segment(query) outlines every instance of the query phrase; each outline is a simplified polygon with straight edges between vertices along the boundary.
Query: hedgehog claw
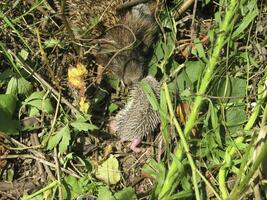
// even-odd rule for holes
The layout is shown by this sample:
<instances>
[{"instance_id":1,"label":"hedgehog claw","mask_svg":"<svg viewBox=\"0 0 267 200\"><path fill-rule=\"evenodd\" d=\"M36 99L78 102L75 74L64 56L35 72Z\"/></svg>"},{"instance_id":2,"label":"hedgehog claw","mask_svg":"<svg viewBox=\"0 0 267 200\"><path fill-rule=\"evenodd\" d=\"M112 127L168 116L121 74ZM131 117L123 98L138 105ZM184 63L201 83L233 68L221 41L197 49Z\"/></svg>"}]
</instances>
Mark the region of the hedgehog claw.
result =
<instances>
[{"instance_id":1,"label":"hedgehog claw","mask_svg":"<svg viewBox=\"0 0 267 200\"><path fill-rule=\"evenodd\" d=\"M141 139L139 138L134 139L131 143L130 148L131 149L136 153L140 153L141 151L142 150L138 147L137 146L141 143Z\"/></svg>"}]
</instances>

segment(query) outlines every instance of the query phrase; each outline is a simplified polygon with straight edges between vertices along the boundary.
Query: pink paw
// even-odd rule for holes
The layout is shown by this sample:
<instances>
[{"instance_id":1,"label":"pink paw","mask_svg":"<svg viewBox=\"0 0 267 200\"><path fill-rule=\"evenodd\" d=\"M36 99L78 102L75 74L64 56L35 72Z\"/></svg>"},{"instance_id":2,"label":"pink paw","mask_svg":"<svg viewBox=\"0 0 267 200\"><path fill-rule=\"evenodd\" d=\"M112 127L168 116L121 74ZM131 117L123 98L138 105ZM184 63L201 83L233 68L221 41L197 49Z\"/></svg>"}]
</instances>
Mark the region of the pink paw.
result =
<instances>
[{"instance_id":1,"label":"pink paw","mask_svg":"<svg viewBox=\"0 0 267 200\"><path fill-rule=\"evenodd\" d=\"M137 147L141 142L142 140L139 138L134 139L131 143L130 148L131 149L136 153L140 153L141 151L142 150L138 147Z\"/></svg>"}]
</instances>

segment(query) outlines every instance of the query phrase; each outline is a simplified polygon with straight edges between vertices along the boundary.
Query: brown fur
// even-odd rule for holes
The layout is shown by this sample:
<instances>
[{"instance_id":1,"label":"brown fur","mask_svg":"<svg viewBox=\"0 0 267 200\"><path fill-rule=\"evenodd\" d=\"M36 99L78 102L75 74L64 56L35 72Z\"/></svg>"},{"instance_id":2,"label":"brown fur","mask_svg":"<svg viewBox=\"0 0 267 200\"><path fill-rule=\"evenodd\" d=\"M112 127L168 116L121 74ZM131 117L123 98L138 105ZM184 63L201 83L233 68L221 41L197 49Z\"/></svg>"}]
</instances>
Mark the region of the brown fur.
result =
<instances>
[{"instance_id":1,"label":"brown fur","mask_svg":"<svg viewBox=\"0 0 267 200\"><path fill-rule=\"evenodd\" d=\"M108 65L108 66L125 84L129 85L137 81L138 81L144 77L144 65L149 59L149 51L154 41L157 30L157 26L152 14L143 13L143 9L136 9L135 7L125 15L119 22L119 23L106 31L102 38L106 43L100 44L100 48L97 57L97 62L104 66ZM141 8L149 9L145 5L141 5Z\"/></svg>"}]
</instances>

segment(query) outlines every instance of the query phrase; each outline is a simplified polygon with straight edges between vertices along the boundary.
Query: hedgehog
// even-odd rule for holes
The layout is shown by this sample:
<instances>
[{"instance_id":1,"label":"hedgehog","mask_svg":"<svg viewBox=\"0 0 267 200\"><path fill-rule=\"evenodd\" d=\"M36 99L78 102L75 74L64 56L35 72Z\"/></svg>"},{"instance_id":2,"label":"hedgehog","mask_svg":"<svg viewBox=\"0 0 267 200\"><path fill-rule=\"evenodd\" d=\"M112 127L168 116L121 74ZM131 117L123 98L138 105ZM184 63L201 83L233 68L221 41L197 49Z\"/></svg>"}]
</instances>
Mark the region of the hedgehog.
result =
<instances>
[{"instance_id":1,"label":"hedgehog","mask_svg":"<svg viewBox=\"0 0 267 200\"><path fill-rule=\"evenodd\" d=\"M101 39L106 42L99 45L99 50L96 56L98 63L106 67L109 67L114 74L118 76L126 85L130 85L140 80L144 77L145 71L144 67L149 60L150 56L150 51L153 44L155 40L158 28L156 22L152 13L147 5L143 4L138 5L133 7L130 11L125 14L118 23L106 31Z\"/></svg>"},{"instance_id":2,"label":"hedgehog","mask_svg":"<svg viewBox=\"0 0 267 200\"><path fill-rule=\"evenodd\" d=\"M116 133L119 137L122 142L127 141L131 141L130 148L136 153L140 152L140 148L136 146L138 146L142 140L144 136L152 133L157 127L160 121L160 117L158 111L153 110L151 105L144 90L140 84L137 83L132 85L130 92L128 101L124 108L118 112L114 119L110 122L109 127L111 133ZM142 81L146 82L152 89L156 95L159 100L160 92L160 84L154 77L150 76L145 77Z\"/></svg>"}]
</instances>

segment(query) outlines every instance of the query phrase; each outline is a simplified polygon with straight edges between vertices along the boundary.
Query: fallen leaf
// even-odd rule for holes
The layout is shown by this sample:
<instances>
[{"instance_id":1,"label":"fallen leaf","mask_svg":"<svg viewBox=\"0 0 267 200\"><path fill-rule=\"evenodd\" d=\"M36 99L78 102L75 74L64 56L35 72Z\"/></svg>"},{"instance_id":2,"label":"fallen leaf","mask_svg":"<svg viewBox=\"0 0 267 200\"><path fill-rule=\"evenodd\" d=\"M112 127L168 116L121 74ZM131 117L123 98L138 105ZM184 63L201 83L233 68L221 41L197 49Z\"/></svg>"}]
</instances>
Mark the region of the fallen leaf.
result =
<instances>
[{"instance_id":1,"label":"fallen leaf","mask_svg":"<svg viewBox=\"0 0 267 200\"><path fill-rule=\"evenodd\" d=\"M98 179L103 181L108 184L112 185L117 183L120 181L121 177L121 173L119 169L119 164L118 160L113 156L115 155L110 155L110 157L104 162L103 162L101 166L99 166L97 170L95 175Z\"/></svg>"}]
</instances>

